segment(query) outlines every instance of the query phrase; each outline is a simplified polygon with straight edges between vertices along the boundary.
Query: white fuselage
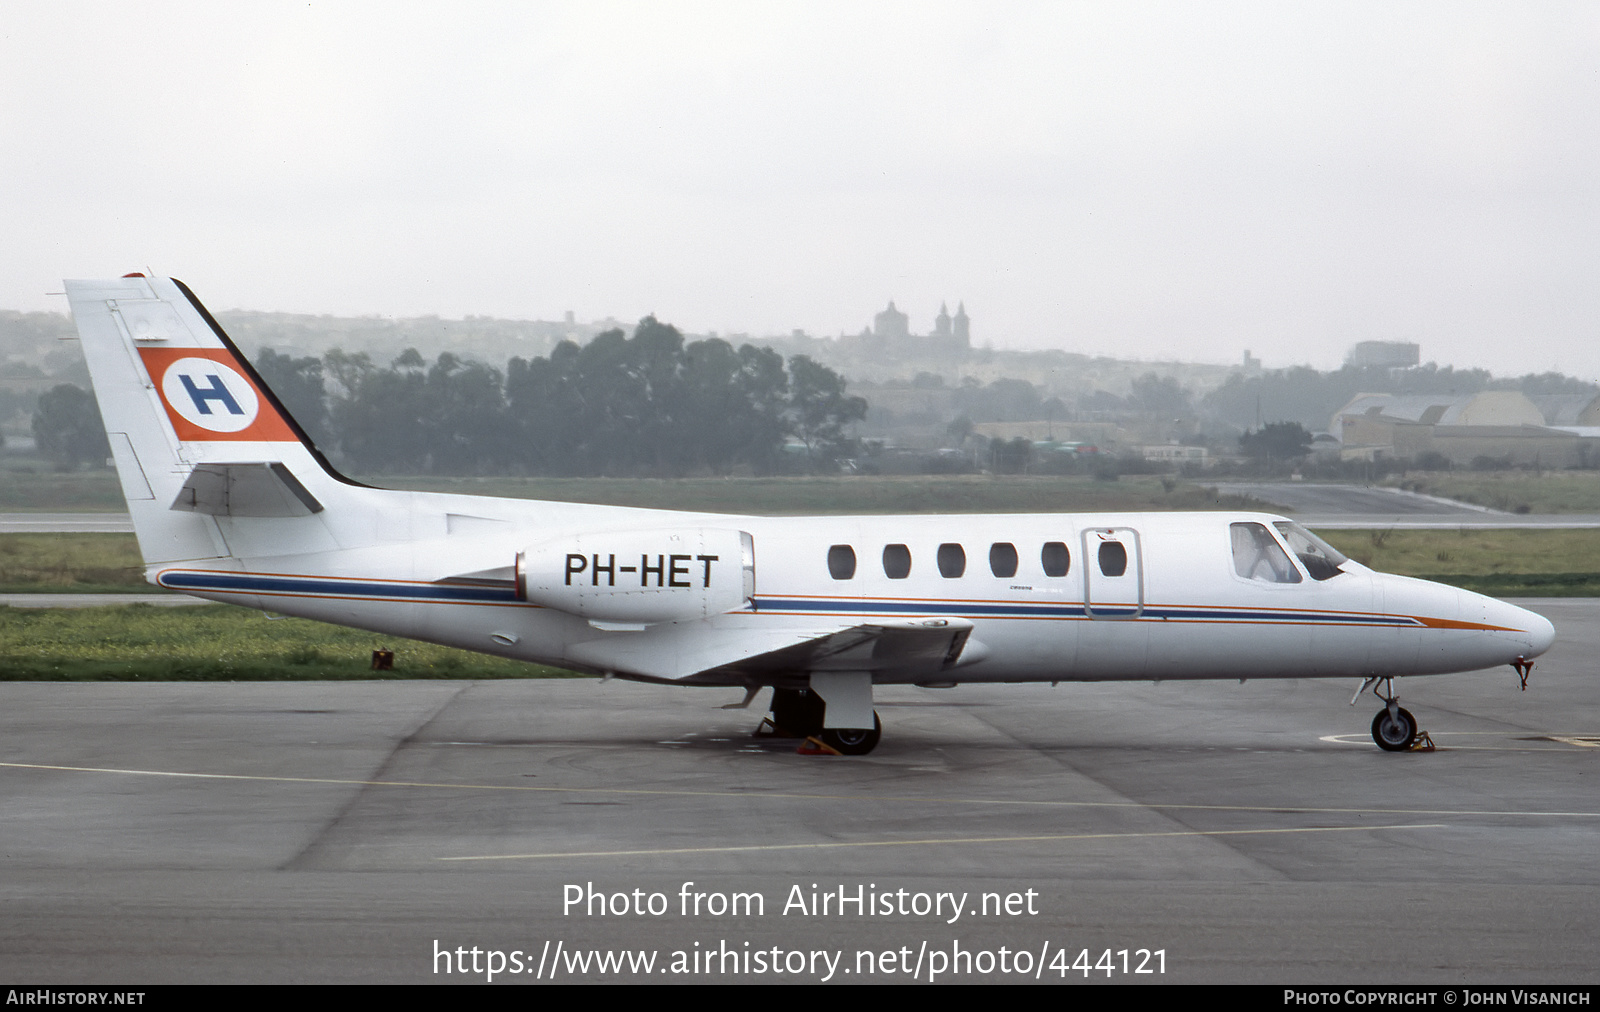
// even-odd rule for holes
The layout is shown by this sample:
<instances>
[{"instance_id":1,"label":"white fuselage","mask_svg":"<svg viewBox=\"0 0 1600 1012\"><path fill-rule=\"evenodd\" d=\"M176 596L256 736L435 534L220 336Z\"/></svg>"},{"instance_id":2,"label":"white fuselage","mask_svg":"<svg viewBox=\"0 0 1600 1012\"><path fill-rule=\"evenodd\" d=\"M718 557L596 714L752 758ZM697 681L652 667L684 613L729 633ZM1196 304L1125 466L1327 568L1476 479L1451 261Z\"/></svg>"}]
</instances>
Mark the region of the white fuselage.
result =
<instances>
[{"instance_id":1,"label":"white fuselage","mask_svg":"<svg viewBox=\"0 0 1600 1012\"><path fill-rule=\"evenodd\" d=\"M681 658L683 642L708 636L748 640L756 648L787 631L844 628L886 621L950 620L971 625L970 638L949 671L937 678L924 669L876 671L874 682L916 682L1311 677L1432 674L1497 666L1536 656L1548 647L1554 632L1544 618L1500 601L1439 584L1378 573L1349 561L1331 578L1316 580L1297 562L1297 582L1269 582L1240 575L1230 553L1230 525L1282 523L1272 515L1210 513L813 517L731 516L351 488L345 494L372 507L281 521L286 530L264 531L262 519L217 521L239 559L236 566L152 565L151 576L167 586L211 598L538 662L641 678L735 684L780 680L742 672L704 672ZM754 545L754 593L748 605L712 617L617 627L521 599L509 579L440 583L461 573L508 573L520 548L582 535L590 545L607 534L691 526L746 532ZM252 537L273 545L321 541L332 550L286 556L248 551ZM366 547L339 550L341 524L392 534ZM1108 540L1122 545L1123 574L1106 575L1097 549ZM830 573L829 554L841 546L850 548L856 564L847 579ZM990 555L998 550L1001 573L1014 552L1015 572L997 576ZM1046 573L1045 545L1053 545L1055 571L1064 575Z\"/></svg>"}]
</instances>

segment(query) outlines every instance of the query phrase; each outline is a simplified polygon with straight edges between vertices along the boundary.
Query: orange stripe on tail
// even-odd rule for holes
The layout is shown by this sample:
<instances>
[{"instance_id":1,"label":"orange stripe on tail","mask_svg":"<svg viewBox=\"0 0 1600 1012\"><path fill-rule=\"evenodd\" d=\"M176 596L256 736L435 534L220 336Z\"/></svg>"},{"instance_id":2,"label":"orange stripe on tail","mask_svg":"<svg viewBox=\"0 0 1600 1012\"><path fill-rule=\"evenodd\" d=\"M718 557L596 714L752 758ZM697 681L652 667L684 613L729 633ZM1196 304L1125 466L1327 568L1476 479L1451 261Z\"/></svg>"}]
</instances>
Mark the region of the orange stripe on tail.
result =
<instances>
[{"instance_id":1,"label":"orange stripe on tail","mask_svg":"<svg viewBox=\"0 0 1600 1012\"><path fill-rule=\"evenodd\" d=\"M252 381L229 349L183 348L139 348L139 353L146 369L160 395L168 417L180 441L298 441L296 434Z\"/></svg>"}]
</instances>

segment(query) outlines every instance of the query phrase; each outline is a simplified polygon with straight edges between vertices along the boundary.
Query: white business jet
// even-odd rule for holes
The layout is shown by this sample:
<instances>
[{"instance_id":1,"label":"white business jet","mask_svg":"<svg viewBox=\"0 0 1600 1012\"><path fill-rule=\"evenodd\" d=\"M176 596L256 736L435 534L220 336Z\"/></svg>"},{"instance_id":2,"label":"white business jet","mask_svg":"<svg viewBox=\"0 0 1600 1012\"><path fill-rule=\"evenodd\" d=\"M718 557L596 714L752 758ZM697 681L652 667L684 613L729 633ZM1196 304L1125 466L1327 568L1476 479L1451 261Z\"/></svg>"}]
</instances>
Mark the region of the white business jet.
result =
<instances>
[{"instance_id":1,"label":"white business jet","mask_svg":"<svg viewBox=\"0 0 1600 1012\"><path fill-rule=\"evenodd\" d=\"M1405 751L1417 737L1416 720L1397 703L1392 678L1515 665L1521 672L1554 641L1551 622L1523 609L1461 589L1370 571L1289 520L1269 514L1186 513L770 518L385 490L352 481L335 472L188 288L174 279L133 276L65 283L150 581L200 597L582 671L650 682L744 687L746 706L761 686L772 686L772 722L846 754L866 754L880 738L872 688L877 684L1315 677L1357 677L1386 703L1372 724L1373 738L1385 750Z\"/></svg>"}]
</instances>

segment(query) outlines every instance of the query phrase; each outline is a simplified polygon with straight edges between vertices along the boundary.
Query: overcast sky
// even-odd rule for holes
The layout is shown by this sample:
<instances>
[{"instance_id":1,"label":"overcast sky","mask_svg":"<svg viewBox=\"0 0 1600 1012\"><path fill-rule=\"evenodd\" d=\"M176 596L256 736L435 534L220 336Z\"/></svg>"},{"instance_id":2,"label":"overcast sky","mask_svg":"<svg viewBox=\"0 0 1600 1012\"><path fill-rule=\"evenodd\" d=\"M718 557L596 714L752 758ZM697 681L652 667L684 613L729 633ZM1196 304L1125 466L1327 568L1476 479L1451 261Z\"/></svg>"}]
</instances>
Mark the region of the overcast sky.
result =
<instances>
[{"instance_id":1,"label":"overcast sky","mask_svg":"<svg viewBox=\"0 0 1600 1012\"><path fill-rule=\"evenodd\" d=\"M1227 363L1249 347L1270 366L1335 366L1358 339L1417 340L1426 359L1511 373L1555 369L1599 379L1600 5L1589 3L752 3L7 3L0 14L0 308L65 310L58 280L148 269L185 279L210 308L354 314L636 319L650 312L691 332L855 334L892 298L924 333L942 301L966 303L977 344Z\"/></svg>"}]
</instances>

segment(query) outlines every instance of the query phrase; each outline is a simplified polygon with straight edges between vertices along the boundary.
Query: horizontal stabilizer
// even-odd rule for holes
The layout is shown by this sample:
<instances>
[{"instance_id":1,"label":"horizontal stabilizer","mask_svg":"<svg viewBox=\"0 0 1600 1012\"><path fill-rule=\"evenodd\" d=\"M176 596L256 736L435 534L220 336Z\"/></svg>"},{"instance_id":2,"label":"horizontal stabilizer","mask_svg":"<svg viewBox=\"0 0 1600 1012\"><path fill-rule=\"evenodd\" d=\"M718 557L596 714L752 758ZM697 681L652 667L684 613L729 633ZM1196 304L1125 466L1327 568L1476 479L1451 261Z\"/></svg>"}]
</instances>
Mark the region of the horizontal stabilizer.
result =
<instances>
[{"instance_id":1,"label":"horizontal stabilizer","mask_svg":"<svg viewBox=\"0 0 1600 1012\"><path fill-rule=\"evenodd\" d=\"M203 464L196 466L180 490L170 509L220 516L247 517L289 517L306 516L322 512L323 506L282 463L251 463Z\"/></svg>"}]
</instances>

